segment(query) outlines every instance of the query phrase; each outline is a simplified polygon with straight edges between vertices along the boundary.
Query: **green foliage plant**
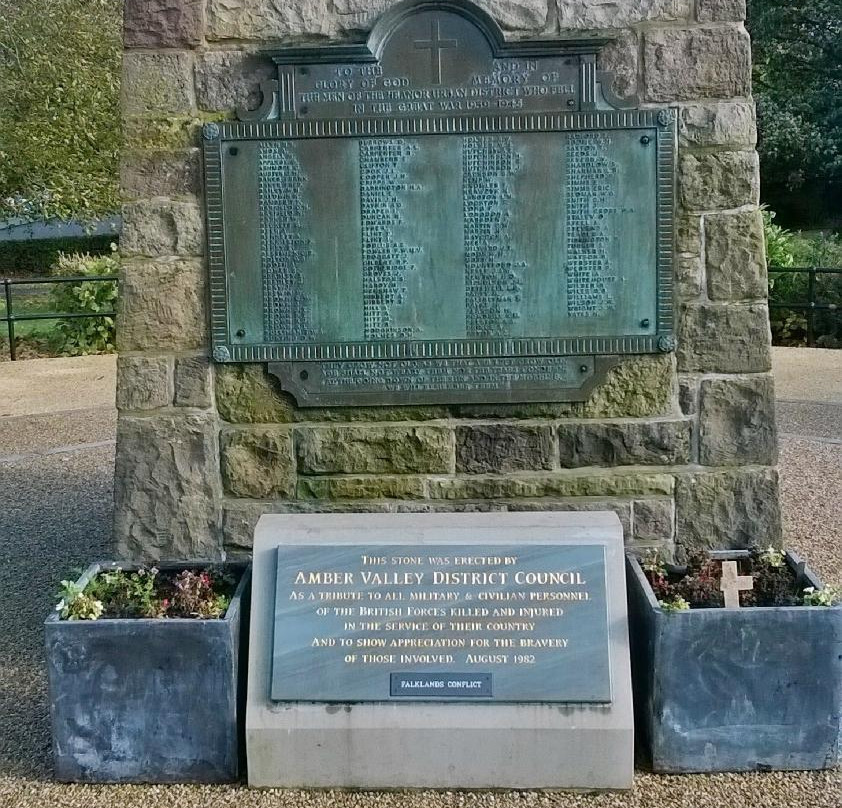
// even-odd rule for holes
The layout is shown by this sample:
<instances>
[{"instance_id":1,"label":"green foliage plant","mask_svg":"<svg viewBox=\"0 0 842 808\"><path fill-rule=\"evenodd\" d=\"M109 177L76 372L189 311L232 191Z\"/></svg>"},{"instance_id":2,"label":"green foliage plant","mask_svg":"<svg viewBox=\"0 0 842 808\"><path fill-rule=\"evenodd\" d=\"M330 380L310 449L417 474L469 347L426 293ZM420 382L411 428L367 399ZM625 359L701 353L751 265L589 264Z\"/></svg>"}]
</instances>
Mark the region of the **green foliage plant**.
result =
<instances>
[{"instance_id":1,"label":"green foliage plant","mask_svg":"<svg viewBox=\"0 0 842 808\"><path fill-rule=\"evenodd\" d=\"M809 236L783 228L774 222L775 212L765 207L762 212L768 266L777 268L842 267L842 238L837 234L822 232ZM807 317L803 310L780 308L770 308L770 318L774 344L797 347L806 344ZM805 304L809 297L807 273L771 273L768 278L770 302L780 304ZM816 279L815 296L818 302L842 304L842 274L817 274ZM842 342L842 320L832 314L824 319L816 317L816 332L823 335L827 347L834 347L835 342Z\"/></svg>"},{"instance_id":2,"label":"green foliage plant","mask_svg":"<svg viewBox=\"0 0 842 808\"><path fill-rule=\"evenodd\" d=\"M97 620L102 614L104 609L102 602L86 592L73 581L62 580L59 595L60 600L56 609L62 619L73 621L80 620Z\"/></svg>"},{"instance_id":3,"label":"green foliage plant","mask_svg":"<svg viewBox=\"0 0 842 808\"><path fill-rule=\"evenodd\" d=\"M803 601L804 605L830 607L842 604L842 587L826 586L818 590L813 587L808 587L804 589Z\"/></svg>"},{"instance_id":4,"label":"green foliage plant","mask_svg":"<svg viewBox=\"0 0 842 808\"><path fill-rule=\"evenodd\" d=\"M114 317L98 317L65 319L58 323L51 344L52 349L57 353L74 356L111 352L115 351L116 329ZM114 310L118 293L117 281L82 281L74 284L56 284L52 289L51 295L53 308L56 312L95 314ZM74 277L116 275L119 269L119 257L115 251L111 255L91 256L87 254L61 254L51 273L57 277Z\"/></svg>"},{"instance_id":5,"label":"green foliage plant","mask_svg":"<svg viewBox=\"0 0 842 808\"><path fill-rule=\"evenodd\" d=\"M92 220L119 209L117 186L120 139L119 91L122 44L122 0L0 0L0 218L51 218Z\"/></svg>"},{"instance_id":6,"label":"green foliage plant","mask_svg":"<svg viewBox=\"0 0 842 808\"><path fill-rule=\"evenodd\" d=\"M167 571L163 572L154 567L128 571L115 566L102 570L83 587L71 581L62 581L59 595L60 601L56 609L64 620L79 620L146 618L178 618L217 619L223 617L230 603L237 579L225 572L212 569L187 569L176 572Z\"/></svg>"}]
</instances>

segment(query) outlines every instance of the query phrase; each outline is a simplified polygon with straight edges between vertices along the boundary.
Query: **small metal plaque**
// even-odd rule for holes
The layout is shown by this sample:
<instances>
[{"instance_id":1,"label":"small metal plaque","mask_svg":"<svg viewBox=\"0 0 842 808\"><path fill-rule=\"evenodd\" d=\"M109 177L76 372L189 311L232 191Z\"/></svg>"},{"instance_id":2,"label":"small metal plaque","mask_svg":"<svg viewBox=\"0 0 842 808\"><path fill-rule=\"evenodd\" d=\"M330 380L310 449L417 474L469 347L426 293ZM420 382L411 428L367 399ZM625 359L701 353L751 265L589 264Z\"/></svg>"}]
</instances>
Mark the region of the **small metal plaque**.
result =
<instances>
[{"instance_id":1,"label":"small metal plaque","mask_svg":"<svg viewBox=\"0 0 842 808\"><path fill-rule=\"evenodd\" d=\"M488 673L468 674L431 672L426 674L408 673L391 673L391 696L414 698L454 698L458 699L492 697L492 674Z\"/></svg>"},{"instance_id":2,"label":"small metal plaque","mask_svg":"<svg viewBox=\"0 0 842 808\"><path fill-rule=\"evenodd\" d=\"M611 77L596 70L597 40L506 43L494 21L478 8L460 0L422 0L395 5L376 25L366 45L284 50L274 55L279 77L264 85L264 104L245 121L206 126L205 153L214 354L218 361L264 361L302 405L582 399L593 386L594 357L660 351L672 344L672 241L675 117L670 109L636 109L610 92Z\"/></svg>"},{"instance_id":3,"label":"small metal plaque","mask_svg":"<svg viewBox=\"0 0 842 808\"><path fill-rule=\"evenodd\" d=\"M605 559L603 546L521 544L460 545L427 543L420 545L283 545L278 547L271 699L278 701L364 701L461 699L509 702L611 702Z\"/></svg>"}]
</instances>

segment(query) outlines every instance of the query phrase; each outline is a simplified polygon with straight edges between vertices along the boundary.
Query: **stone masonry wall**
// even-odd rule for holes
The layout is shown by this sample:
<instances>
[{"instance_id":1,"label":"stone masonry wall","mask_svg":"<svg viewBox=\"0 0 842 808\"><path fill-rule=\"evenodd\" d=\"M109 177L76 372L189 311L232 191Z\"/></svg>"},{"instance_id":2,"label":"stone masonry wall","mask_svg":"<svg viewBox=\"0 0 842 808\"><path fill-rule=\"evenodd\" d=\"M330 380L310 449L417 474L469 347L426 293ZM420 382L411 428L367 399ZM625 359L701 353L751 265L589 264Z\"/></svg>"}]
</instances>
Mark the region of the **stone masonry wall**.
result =
<instances>
[{"instance_id":1,"label":"stone masonry wall","mask_svg":"<svg viewBox=\"0 0 842 808\"><path fill-rule=\"evenodd\" d=\"M258 82L271 74L270 62L258 53L279 44L363 39L372 19L390 3L372 0L126 0L123 105L125 140L122 183L124 197L123 270L119 333L116 534L120 556L134 558L219 557L249 551L254 523L262 512L332 510L614 509L621 517L628 541L641 545L676 544L678 548L779 543L780 526L765 264L758 196L755 114L750 94L750 51L742 0L479 0L513 38L596 32L617 37L602 55L603 66L614 71L619 94L639 93L643 105L678 104L680 125L676 275L677 352L673 355L633 358L616 367L587 403L298 410L260 365L215 366L210 362L199 139L201 123L232 116L234 107L259 101Z\"/></svg>"}]
</instances>

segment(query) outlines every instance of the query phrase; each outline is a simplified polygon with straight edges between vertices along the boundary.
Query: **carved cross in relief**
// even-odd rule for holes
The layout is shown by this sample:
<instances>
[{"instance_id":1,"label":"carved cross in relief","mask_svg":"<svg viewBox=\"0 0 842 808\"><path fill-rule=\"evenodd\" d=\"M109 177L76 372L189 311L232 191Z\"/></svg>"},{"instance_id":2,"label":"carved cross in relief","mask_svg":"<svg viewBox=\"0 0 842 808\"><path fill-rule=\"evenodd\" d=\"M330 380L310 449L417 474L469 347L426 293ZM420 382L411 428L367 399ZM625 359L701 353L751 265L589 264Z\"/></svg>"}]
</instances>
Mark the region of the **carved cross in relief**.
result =
<instances>
[{"instance_id":1,"label":"carved cross in relief","mask_svg":"<svg viewBox=\"0 0 842 808\"><path fill-rule=\"evenodd\" d=\"M739 592L753 589L753 578L750 576L742 576L738 575L737 561L722 561L722 572L720 588L724 595L725 608L740 608Z\"/></svg>"},{"instance_id":2,"label":"carved cross in relief","mask_svg":"<svg viewBox=\"0 0 842 808\"><path fill-rule=\"evenodd\" d=\"M431 66L432 80L434 84L441 84L441 51L445 49L455 49L458 45L458 40L454 39L441 39L440 26L440 20L437 18L431 21L430 40L415 40L414 45L416 49L429 49L431 57Z\"/></svg>"}]
</instances>

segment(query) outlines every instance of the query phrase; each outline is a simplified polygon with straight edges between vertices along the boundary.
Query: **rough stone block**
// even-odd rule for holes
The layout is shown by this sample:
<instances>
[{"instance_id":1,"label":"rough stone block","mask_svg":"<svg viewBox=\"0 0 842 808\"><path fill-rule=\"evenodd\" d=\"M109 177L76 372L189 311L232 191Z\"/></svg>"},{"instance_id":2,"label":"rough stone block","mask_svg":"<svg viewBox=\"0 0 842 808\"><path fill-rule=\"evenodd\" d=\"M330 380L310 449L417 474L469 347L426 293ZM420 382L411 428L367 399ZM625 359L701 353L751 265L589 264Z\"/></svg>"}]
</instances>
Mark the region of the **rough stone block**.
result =
<instances>
[{"instance_id":1,"label":"rough stone block","mask_svg":"<svg viewBox=\"0 0 842 808\"><path fill-rule=\"evenodd\" d=\"M548 15L548 0L476 0L477 4L490 14L504 30L519 31L540 31L546 26ZM336 25L340 31L368 31L380 15L395 3L390 0L336 0L334 4L336 12Z\"/></svg>"},{"instance_id":2,"label":"rough stone block","mask_svg":"<svg viewBox=\"0 0 842 808\"><path fill-rule=\"evenodd\" d=\"M724 549L774 545L779 547L781 540L781 524L777 471L771 468L745 469L681 475L676 479L676 544L684 551L700 548Z\"/></svg>"},{"instance_id":3,"label":"rough stone block","mask_svg":"<svg viewBox=\"0 0 842 808\"><path fill-rule=\"evenodd\" d=\"M136 356L121 354L117 360L117 376L116 399L118 410L149 410L169 406L173 400L173 377L172 358L163 356Z\"/></svg>"},{"instance_id":4,"label":"rough stone block","mask_svg":"<svg viewBox=\"0 0 842 808\"><path fill-rule=\"evenodd\" d=\"M207 38L211 40L225 39L263 41L306 35L315 36L328 36L336 32L335 19L329 0L309 0L305 2L267 2L263 0L208 0L206 32Z\"/></svg>"},{"instance_id":5,"label":"rough stone block","mask_svg":"<svg viewBox=\"0 0 842 808\"><path fill-rule=\"evenodd\" d=\"M745 373L769 371L771 367L771 335L766 304L738 305L701 303L680 305L678 313L678 344L676 352L679 372L696 372Z\"/></svg>"},{"instance_id":6,"label":"rough stone block","mask_svg":"<svg viewBox=\"0 0 842 808\"><path fill-rule=\"evenodd\" d=\"M190 114L194 107L192 57L189 53L165 51L156 53L130 52L124 53L121 95L121 107L124 115L141 115L164 113L175 115Z\"/></svg>"},{"instance_id":7,"label":"rough stone block","mask_svg":"<svg viewBox=\"0 0 842 808\"><path fill-rule=\"evenodd\" d=\"M277 381L266 374L262 365L256 364L218 364L216 368L216 379L215 390L217 407L221 418L232 423L290 423L293 419L293 405L290 397L281 391Z\"/></svg>"},{"instance_id":8,"label":"rough stone block","mask_svg":"<svg viewBox=\"0 0 842 808\"><path fill-rule=\"evenodd\" d=\"M558 428L559 460L563 468L576 468L586 466L659 465L684 464L690 462L691 422L683 420L666 421L599 423L595 422L573 423L561 423Z\"/></svg>"},{"instance_id":9,"label":"rough stone block","mask_svg":"<svg viewBox=\"0 0 842 808\"><path fill-rule=\"evenodd\" d=\"M697 20L703 23L725 21L742 22L746 17L746 0L697 0Z\"/></svg>"},{"instance_id":10,"label":"rough stone block","mask_svg":"<svg viewBox=\"0 0 842 808\"><path fill-rule=\"evenodd\" d=\"M757 153L753 151L739 151L702 154L684 154L679 161L679 196L682 207L689 211L699 211L736 208L749 204L757 204L759 200L759 165Z\"/></svg>"},{"instance_id":11,"label":"rough stone block","mask_svg":"<svg viewBox=\"0 0 842 808\"><path fill-rule=\"evenodd\" d=\"M701 216L684 214L676 217L675 234L676 253L675 266L675 293L677 298L686 300L697 298L701 293L703 278L703 269L701 253L702 247L702 239Z\"/></svg>"},{"instance_id":12,"label":"rough stone block","mask_svg":"<svg viewBox=\"0 0 842 808\"><path fill-rule=\"evenodd\" d=\"M250 109L258 108L262 100L260 83L277 76L277 69L271 61L264 56L245 51L227 51L208 51L197 57L195 72L197 105L201 110L216 111L232 111L239 107Z\"/></svg>"},{"instance_id":13,"label":"rough stone block","mask_svg":"<svg viewBox=\"0 0 842 808\"><path fill-rule=\"evenodd\" d=\"M371 513L390 512L400 507L399 503L366 501L362 502L328 502L311 500L301 501L278 500L269 502L265 501L229 500L223 504L222 526L224 546L235 551L250 550L253 546L254 530L260 516L269 513Z\"/></svg>"},{"instance_id":14,"label":"rough stone block","mask_svg":"<svg viewBox=\"0 0 842 808\"><path fill-rule=\"evenodd\" d=\"M335 5L337 16L337 23L340 30L345 32L356 31L362 32L367 31L373 26L379 16L392 5L391 0L335 0Z\"/></svg>"},{"instance_id":15,"label":"rough stone block","mask_svg":"<svg viewBox=\"0 0 842 808\"><path fill-rule=\"evenodd\" d=\"M700 255L684 254L677 254L674 264L675 270L674 278L675 282L674 291L676 300L686 301L698 298L701 292L703 281L702 259Z\"/></svg>"},{"instance_id":16,"label":"rough stone block","mask_svg":"<svg viewBox=\"0 0 842 808\"><path fill-rule=\"evenodd\" d=\"M456 427L456 472L479 473L550 470L555 467L556 447L552 427L548 425L482 424Z\"/></svg>"},{"instance_id":17,"label":"rough stone block","mask_svg":"<svg viewBox=\"0 0 842 808\"><path fill-rule=\"evenodd\" d=\"M134 152L124 153L120 169L120 185L122 198L127 201L161 196L173 198L197 198L201 190L201 155L199 150L194 148L180 151L170 151L158 150L150 152Z\"/></svg>"},{"instance_id":18,"label":"rough stone block","mask_svg":"<svg viewBox=\"0 0 842 808\"><path fill-rule=\"evenodd\" d=\"M189 256L202 255L204 250L204 220L200 207L196 204L184 202L167 202L156 200L127 203L123 207L123 227L120 242L121 249L125 255L162 256L174 255Z\"/></svg>"},{"instance_id":19,"label":"rough stone block","mask_svg":"<svg viewBox=\"0 0 842 808\"><path fill-rule=\"evenodd\" d=\"M219 532L219 502L221 494L218 465L219 444L216 418L208 413L172 416L136 417L121 416L118 421L115 478L115 534L119 557L124 560L190 559L220 559L222 550Z\"/></svg>"},{"instance_id":20,"label":"rough stone block","mask_svg":"<svg viewBox=\"0 0 842 808\"><path fill-rule=\"evenodd\" d=\"M638 76L638 58L639 46L637 34L633 31L624 31L601 50L598 56L598 63L599 69L610 73L614 76L613 84L609 89L621 98L625 98L637 95L639 91Z\"/></svg>"},{"instance_id":21,"label":"rough stone block","mask_svg":"<svg viewBox=\"0 0 842 808\"><path fill-rule=\"evenodd\" d=\"M674 519L675 507L673 499L644 499L634 501L633 510L633 540L642 543L671 543L674 538Z\"/></svg>"},{"instance_id":22,"label":"rough stone block","mask_svg":"<svg viewBox=\"0 0 842 808\"><path fill-rule=\"evenodd\" d=\"M298 480L297 496L302 499L340 500L355 499L372 500L395 499L422 499L426 497L427 489L427 482L425 478L409 476L348 476L346 477L303 477Z\"/></svg>"},{"instance_id":23,"label":"rough stone block","mask_svg":"<svg viewBox=\"0 0 842 808\"><path fill-rule=\"evenodd\" d=\"M435 426L336 426L302 428L296 429L296 449L299 472L303 474L398 474L451 472L454 464L453 436L451 428Z\"/></svg>"},{"instance_id":24,"label":"rough stone block","mask_svg":"<svg viewBox=\"0 0 842 808\"><path fill-rule=\"evenodd\" d=\"M547 25L550 0L476 0L477 4L493 17L504 30L539 32Z\"/></svg>"},{"instance_id":25,"label":"rough stone block","mask_svg":"<svg viewBox=\"0 0 842 808\"><path fill-rule=\"evenodd\" d=\"M711 300L752 300L765 299L768 293L763 225L760 210L727 214L713 214L705 217L705 257L708 294Z\"/></svg>"},{"instance_id":26,"label":"rough stone block","mask_svg":"<svg viewBox=\"0 0 842 808\"><path fill-rule=\"evenodd\" d=\"M572 499L556 498L543 498L535 500L516 500L497 502L493 503L511 512L533 512L572 511L577 512L612 511L617 514L623 528L624 537L629 541L631 536L631 525L632 501L627 499L613 499L579 498ZM448 507L455 507L451 502L442 503Z\"/></svg>"},{"instance_id":27,"label":"rough stone block","mask_svg":"<svg viewBox=\"0 0 842 808\"><path fill-rule=\"evenodd\" d=\"M697 256L701 254L702 240L702 226L701 228L702 217L698 215L678 214L675 220L675 241L676 251L680 254L685 254Z\"/></svg>"},{"instance_id":28,"label":"rough stone block","mask_svg":"<svg viewBox=\"0 0 842 808\"><path fill-rule=\"evenodd\" d=\"M750 43L748 33L740 26L722 26L714 28L664 28L646 32L644 44L645 99L654 102L669 102L707 98L747 97L751 92Z\"/></svg>"},{"instance_id":29,"label":"rough stone block","mask_svg":"<svg viewBox=\"0 0 842 808\"><path fill-rule=\"evenodd\" d=\"M193 350L206 347L208 339L206 316L206 270L200 262L180 260L136 261L125 262L122 269L118 305L118 347L120 351L163 350Z\"/></svg>"},{"instance_id":30,"label":"rough stone block","mask_svg":"<svg viewBox=\"0 0 842 808\"><path fill-rule=\"evenodd\" d=\"M773 381L771 376L758 375L749 377L721 379L706 379L702 381L700 392L700 462L704 465L713 466L751 464L774 464L777 459L777 454Z\"/></svg>"},{"instance_id":31,"label":"rough stone block","mask_svg":"<svg viewBox=\"0 0 842 808\"><path fill-rule=\"evenodd\" d=\"M126 47L150 48L161 47L190 47L199 44L202 38L202 0L126 0L123 7L124 21L124 42Z\"/></svg>"},{"instance_id":32,"label":"rough stone block","mask_svg":"<svg viewBox=\"0 0 842 808\"><path fill-rule=\"evenodd\" d=\"M712 147L716 146L738 148L751 147L756 144L757 136L754 105L749 101L724 101L681 105L678 120L679 145L693 147Z\"/></svg>"},{"instance_id":33,"label":"rough stone block","mask_svg":"<svg viewBox=\"0 0 842 808\"><path fill-rule=\"evenodd\" d=\"M142 151L172 151L195 148L201 145L201 127L211 116L207 114L201 118L197 116L169 116L160 114L153 116L136 117L124 115L122 123L122 152L126 154ZM218 113L212 119L223 120L228 116Z\"/></svg>"},{"instance_id":34,"label":"rough stone block","mask_svg":"<svg viewBox=\"0 0 842 808\"><path fill-rule=\"evenodd\" d=\"M204 408L210 408L213 402L212 387L212 371L210 361L207 356L182 357L177 358L175 364L175 402L177 406Z\"/></svg>"},{"instance_id":35,"label":"rough stone block","mask_svg":"<svg viewBox=\"0 0 842 808\"><path fill-rule=\"evenodd\" d=\"M607 28L614 29L626 27L642 22L655 21L671 21L689 19L692 14L693 4L691 0L638 0L634 2L617 2L617 0L556 0L559 22L561 29L598 29Z\"/></svg>"},{"instance_id":36,"label":"rough stone block","mask_svg":"<svg viewBox=\"0 0 842 808\"><path fill-rule=\"evenodd\" d=\"M282 428L269 429L227 430L222 432L220 443L222 475L225 491L234 496L257 498L284 497L293 496L295 491L295 463L291 430Z\"/></svg>"},{"instance_id":37,"label":"rough stone block","mask_svg":"<svg viewBox=\"0 0 842 808\"><path fill-rule=\"evenodd\" d=\"M697 378L693 376L678 376L678 382L679 404L683 414L688 416L697 414L698 409L698 387Z\"/></svg>"},{"instance_id":38,"label":"rough stone block","mask_svg":"<svg viewBox=\"0 0 842 808\"><path fill-rule=\"evenodd\" d=\"M535 475L519 477L512 475L434 478L429 481L429 499L493 499L559 497L622 497L649 494L672 495L674 483L672 475L660 473L618 473L611 470L599 473L576 474L564 473Z\"/></svg>"}]
</instances>

